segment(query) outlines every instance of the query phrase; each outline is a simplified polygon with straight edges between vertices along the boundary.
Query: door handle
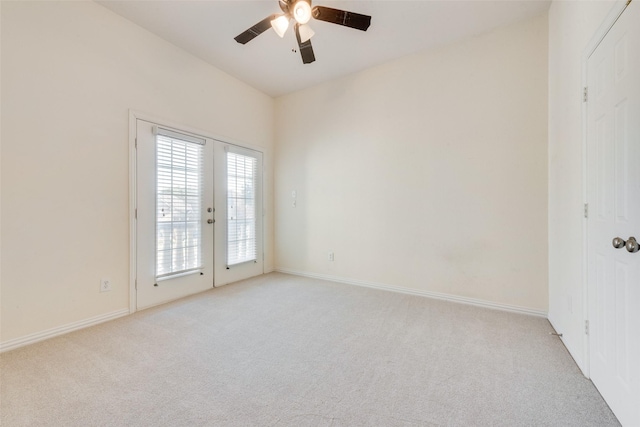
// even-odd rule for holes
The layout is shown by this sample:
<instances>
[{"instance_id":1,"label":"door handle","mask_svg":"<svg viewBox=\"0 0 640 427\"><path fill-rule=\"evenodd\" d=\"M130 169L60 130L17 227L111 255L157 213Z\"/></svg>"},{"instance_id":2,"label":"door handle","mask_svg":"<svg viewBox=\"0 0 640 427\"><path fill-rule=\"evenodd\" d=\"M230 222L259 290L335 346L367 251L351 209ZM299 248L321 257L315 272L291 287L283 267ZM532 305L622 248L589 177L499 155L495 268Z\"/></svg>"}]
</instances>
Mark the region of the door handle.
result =
<instances>
[{"instance_id":1,"label":"door handle","mask_svg":"<svg viewBox=\"0 0 640 427\"><path fill-rule=\"evenodd\" d=\"M619 237L615 237L612 241L612 244L614 248L619 249L625 247L626 243L626 241Z\"/></svg>"},{"instance_id":2,"label":"door handle","mask_svg":"<svg viewBox=\"0 0 640 427\"><path fill-rule=\"evenodd\" d=\"M619 237L615 237L612 241L613 248L619 249L625 247L628 252L633 253L640 251L640 245L635 237L632 236L626 241Z\"/></svg>"},{"instance_id":3,"label":"door handle","mask_svg":"<svg viewBox=\"0 0 640 427\"><path fill-rule=\"evenodd\" d=\"M216 223L215 222L215 220L213 219L207 219L207 223L210 224ZM215 210L214 208L210 207L208 209L207 207L207 212L210 213L214 212Z\"/></svg>"}]
</instances>

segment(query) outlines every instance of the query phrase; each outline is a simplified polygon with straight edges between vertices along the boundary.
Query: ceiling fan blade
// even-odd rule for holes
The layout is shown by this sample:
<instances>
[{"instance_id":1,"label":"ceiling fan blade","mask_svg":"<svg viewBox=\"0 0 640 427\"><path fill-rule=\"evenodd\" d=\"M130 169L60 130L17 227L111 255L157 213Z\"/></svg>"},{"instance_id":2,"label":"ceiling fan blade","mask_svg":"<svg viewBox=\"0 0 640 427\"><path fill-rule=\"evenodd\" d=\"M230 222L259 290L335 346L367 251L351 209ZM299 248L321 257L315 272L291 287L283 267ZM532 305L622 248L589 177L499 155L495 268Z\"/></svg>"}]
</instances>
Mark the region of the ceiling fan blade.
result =
<instances>
[{"instance_id":1,"label":"ceiling fan blade","mask_svg":"<svg viewBox=\"0 0 640 427\"><path fill-rule=\"evenodd\" d=\"M307 64L311 63L315 61L315 57L311 43L310 39L304 42L301 42L301 38L299 28L300 24L296 23L294 27L295 33L299 48L302 58L303 64Z\"/></svg>"},{"instance_id":2,"label":"ceiling fan blade","mask_svg":"<svg viewBox=\"0 0 640 427\"><path fill-rule=\"evenodd\" d=\"M365 31L369 28L371 21L371 16L356 13L322 6L315 6L312 11L312 16L316 19L336 24L341 25L360 30Z\"/></svg>"},{"instance_id":3,"label":"ceiling fan blade","mask_svg":"<svg viewBox=\"0 0 640 427\"><path fill-rule=\"evenodd\" d=\"M271 21L277 18L278 16L277 14L273 14L268 17L264 19L242 33L235 37L236 41L241 44L245 44L264 32L270 28L271 28Z\"/></svg>"}]
</instances>

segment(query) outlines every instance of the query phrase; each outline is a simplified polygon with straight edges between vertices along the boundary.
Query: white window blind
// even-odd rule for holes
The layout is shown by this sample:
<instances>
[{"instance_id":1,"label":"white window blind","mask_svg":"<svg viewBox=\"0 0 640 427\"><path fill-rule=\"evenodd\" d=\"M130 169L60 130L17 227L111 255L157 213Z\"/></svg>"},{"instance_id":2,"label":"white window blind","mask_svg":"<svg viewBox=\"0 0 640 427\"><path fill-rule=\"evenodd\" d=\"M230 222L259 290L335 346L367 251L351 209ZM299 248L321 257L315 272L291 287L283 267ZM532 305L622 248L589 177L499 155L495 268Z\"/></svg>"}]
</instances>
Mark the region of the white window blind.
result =
<instances>
[{"instance_id":1,"label":"white window blind","mask_svg":"<svg viewBox=\"0 0 640 427\"><path fill-rule=\"evenodd\" d=\"M256 226L256 197L257 175L257 158L227 151L227 267L250 261L256 261L257 255Z\"/></svg>"},{"instance_id":2,"label":"white window blind","mask_svg":"<svg viewBox=\"0 0 640 427\"><path fill-rule=\"evenodd\" d=\"M159 128L156 128L156 237L156 277L160 278L188 272L202 268L202 214L203 192L203 146L206 140Z\"/></svg>"}]
</instances>

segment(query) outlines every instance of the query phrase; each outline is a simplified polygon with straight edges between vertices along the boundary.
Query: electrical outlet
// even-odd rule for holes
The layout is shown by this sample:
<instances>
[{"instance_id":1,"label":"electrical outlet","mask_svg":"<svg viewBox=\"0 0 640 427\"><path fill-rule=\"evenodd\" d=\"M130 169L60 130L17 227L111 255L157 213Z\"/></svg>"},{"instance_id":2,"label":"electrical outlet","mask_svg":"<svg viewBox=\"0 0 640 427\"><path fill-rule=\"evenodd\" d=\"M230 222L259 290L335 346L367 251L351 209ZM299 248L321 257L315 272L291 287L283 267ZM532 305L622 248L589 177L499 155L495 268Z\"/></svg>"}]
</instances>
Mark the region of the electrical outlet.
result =
<instances>
[{"instance_id":1,"label":"electrical outlet","mask_svg":"<svg viewBox=\"0 0 640 427\"><path fill-rule=\"evenodd\" d=\"M111 281L108 279L101 279L100 284L100 292L106 292L111 291Z\"/></svg>"},{"instance_id":2,"label":"electrical outlet","mask_svg":"<svg viewBox=\"0 0 640 427\"><path fill-rule=\"evenodd\" d=\"M330 261L334 261L334 252L330 251L329 253L328 251L328 260Z\"/></svg>"}]
</instances>

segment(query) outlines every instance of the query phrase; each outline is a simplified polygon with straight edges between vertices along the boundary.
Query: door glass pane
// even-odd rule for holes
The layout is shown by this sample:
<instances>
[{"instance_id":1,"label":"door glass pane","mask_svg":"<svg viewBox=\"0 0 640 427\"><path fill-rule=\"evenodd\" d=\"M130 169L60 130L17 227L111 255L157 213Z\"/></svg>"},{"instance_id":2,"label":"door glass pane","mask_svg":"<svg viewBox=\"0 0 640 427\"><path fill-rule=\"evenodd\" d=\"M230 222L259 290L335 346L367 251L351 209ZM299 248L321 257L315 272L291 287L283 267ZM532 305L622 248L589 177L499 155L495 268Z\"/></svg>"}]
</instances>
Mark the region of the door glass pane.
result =
<instances>
[{"instance_id":1,"label":"door glass pane","mask_svg":"<svg viewBox=\"0 0 640 427\"><path fill-rule=\"evenodd\" d=\"M257 158L250 156L227 152L227 266L233 265L256 260L257 254L256 229L255 190L257 175Z\"/></svg>"},{"instance_id":2,"label":"door glass pane","mask_svg":"<svg viewBox=\"0 0 640 427\"><path fill-rule=\"evenodd\" d=\"M203 188L203 145L163 135L157 135L156 162L156 202L157 206L156 223L156 277L163 277L202 268L202 210Z\"/></svg>"}]
</instances>

